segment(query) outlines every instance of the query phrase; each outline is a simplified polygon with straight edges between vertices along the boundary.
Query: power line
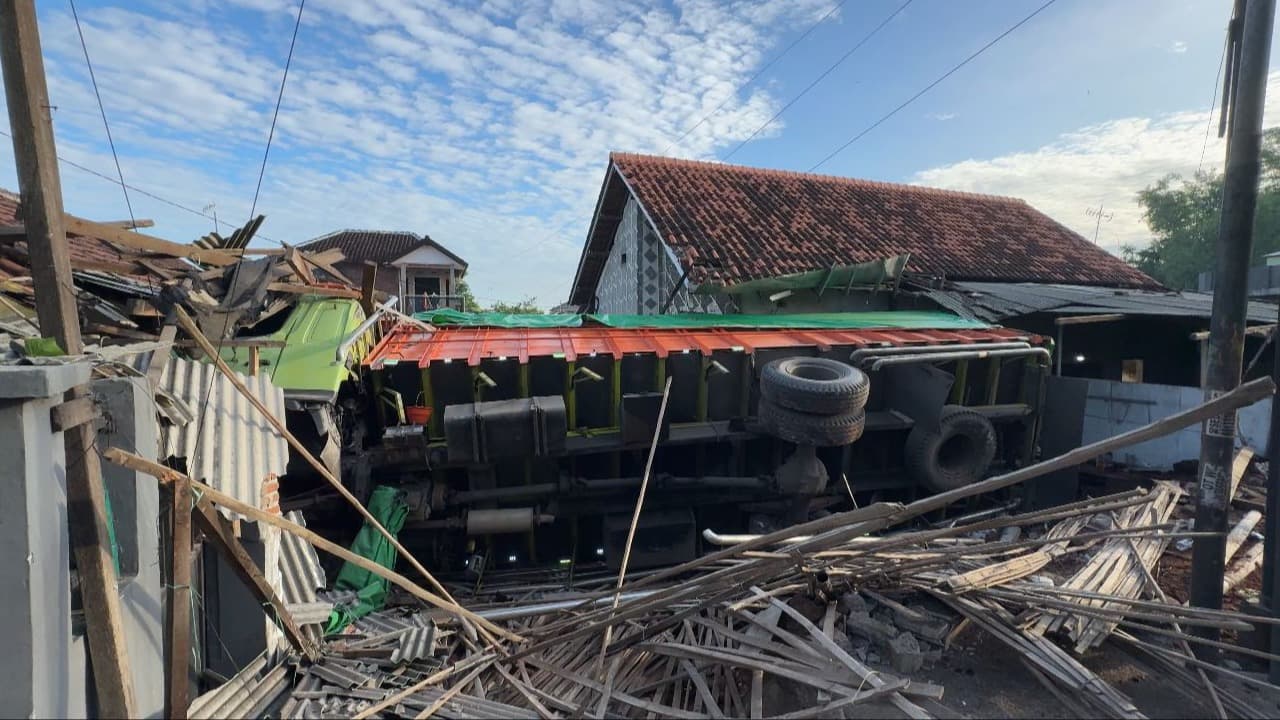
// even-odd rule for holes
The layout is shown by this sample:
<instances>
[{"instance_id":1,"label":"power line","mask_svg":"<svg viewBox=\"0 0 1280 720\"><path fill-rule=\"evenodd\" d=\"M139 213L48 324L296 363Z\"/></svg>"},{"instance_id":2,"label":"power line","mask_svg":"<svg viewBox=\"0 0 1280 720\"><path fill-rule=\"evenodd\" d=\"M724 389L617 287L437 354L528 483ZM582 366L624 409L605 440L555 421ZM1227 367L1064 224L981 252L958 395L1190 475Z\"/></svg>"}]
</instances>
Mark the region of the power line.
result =
<instances>
[{"instance_id":1,"label":"power line","mask_svg":"<svg viewBox=\"0 0 1280 720\"><path fill-rule=\"evenodd\" d=\"M129 197L127 186L124 179L119 159L110 129L102 99L87 47L74 0L69 0L70 5L92 86L99 108L109 146L111 151L131 223L136 230L136 221Z\"/></svg>"},{"instance_id":2,"label":"power line","mask_svg":"<svg viewBox=\"0 0 1280 720\"><path fill-rule=\"evenodd\" d=\"M200 217L211 220L216 220L215 216L153 193L137 186L129 184L126 188L137 195L141 195ZM61 163L117 185L123 184L116 178L58 155L57 159ZM284 245L279 241L268 237L257 232L253 238ZM0 129L0 136L12 138L8 131Z\"/></svg>"},{"instance_id":3,"label":"power line","mask_svg":"<svg viewBox=\"0 0 1280 720\"><path fill-rule=\"evenodd\" d=\"M285 89L306 0L301 0L299 7L280 86L277 100L273 114L266 145L248 220L253 219L257 204L272 142Z\"/></svg>"},{"instance_id":4,"label":"power line","mask_svg":"<svg viewBox=\"0 0 1280 720\"><path fill-rule=\"evenodd\" d=\"M263 179L288 76L305 5L305 0L300 0L298 11L285 64L262 161L249 216L249 222L253 219ZM199 444L203 436L204 424L212 389L216 374L211 374L199 416L196 443L193 455L198 452ZM216 355L220 357L225 339L229 333L227 322L228 316L223 315L223 323L215 351ZM216 363L218 358L211 358Z\"/></svg>"},{"instance_id":5,"label":"power line","mask_svg":"<svg viewBox=\"0 0 1280 720\"><path fill-rule=\"evenodd\" d=\"M734 88L715 108L705 115L662 150L661 155L665 154L722 109L744 89L750 86L765 72L804 40L818 27L846 4L847 0L842 0L833 6L781 52L753 74L748 80Z\"/></svg>"},{"instance_id":6,"label":"power line","mask_svg":"<svg viewBox=\"0 0 1280 720\"><path fill-rule=\"evenodd\" d=\"M808 169L810 173L817 169L921 97L1006 37L1028 22L1056 2L1056 0L1049 0L1041 6L993 39L905 101L828 154Z\"/></svg>"},{"instance_id":7,"label":"power line","mask_svg":"<svg viewBox=\"0 0 1280 720\"><path fill-rule=\"evenodd\" d=\"M1217 71L1215 75L1211 100L1203 143L1197 170L1197 176L1202 171L1204 159L1207 150L1211 129L1213 124L1214 112L1218 95L1218 89L1221 79L1228 48L1230 45L1230 36L1228 32L1228 36L1225 42Z\"/></svg>"},{"instance_id":8,"label":"power line","mask_svg":"<svg viewBox=\"0 0 1280 720\"><path fill-rule=\"evenodd\" d=\"M777 119L791 107L870 40L883 28L910 5L913 0L907 0L878 25L865 35L851 48L821 73L800 92L775 113L772 117L756 129L720 160L726 161L740 150Z\"/></svg>"}]
</instances>

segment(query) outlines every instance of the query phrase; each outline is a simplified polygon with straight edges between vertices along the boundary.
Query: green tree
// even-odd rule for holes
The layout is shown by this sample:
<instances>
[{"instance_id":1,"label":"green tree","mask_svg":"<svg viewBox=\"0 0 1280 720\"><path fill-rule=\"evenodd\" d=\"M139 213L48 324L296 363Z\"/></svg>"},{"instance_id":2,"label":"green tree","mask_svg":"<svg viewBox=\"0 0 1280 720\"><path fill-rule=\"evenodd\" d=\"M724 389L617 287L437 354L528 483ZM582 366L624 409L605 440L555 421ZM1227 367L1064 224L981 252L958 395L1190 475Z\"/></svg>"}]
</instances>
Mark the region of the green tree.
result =
<instances>
[{"instance_id":1,"label":"green tree","mask_svg":"<svg viewBox=\"0 0 1280 720\"><path fill-rule=\"evenodd\" d=\"M1140 249L1128 247L1122 249L1125 259L1169 287L1180 289L1195 288L1199 274L1213 269L1214 265L1223 181L1220 172L1199 172L1189 179L1176 174L1168 175L1139 193L1138 197L1146 221L1154 236L1150 246ZM1280 249L1280 128L1271 128L1263 136L1261 179L1255 220L1252 265L1262 264L1262 256Z\"/></svg>"},{"instance_id":2,"label":"green tree","mask_svg":"<svg viewBox=\"0 0 1280 720\"><path fill-rule=\"evenodd\" d=\"M468 284L465 280L459 280L456 285L455 294L460 297L462 302L462 310L465 312L475 312L481 310Z\"/></svg>"},{"instance_id":3,"label":"green tree","mask_svg":"<svg viewBox=\"0 0 1280 720\"><path fill-rule=\"evenodd\" d=\"M543 314L544 311L538 307L535 297L530 296L514 303L498 302L488 308L489 312L509 314Z\"/></svg>"}]
</instances>

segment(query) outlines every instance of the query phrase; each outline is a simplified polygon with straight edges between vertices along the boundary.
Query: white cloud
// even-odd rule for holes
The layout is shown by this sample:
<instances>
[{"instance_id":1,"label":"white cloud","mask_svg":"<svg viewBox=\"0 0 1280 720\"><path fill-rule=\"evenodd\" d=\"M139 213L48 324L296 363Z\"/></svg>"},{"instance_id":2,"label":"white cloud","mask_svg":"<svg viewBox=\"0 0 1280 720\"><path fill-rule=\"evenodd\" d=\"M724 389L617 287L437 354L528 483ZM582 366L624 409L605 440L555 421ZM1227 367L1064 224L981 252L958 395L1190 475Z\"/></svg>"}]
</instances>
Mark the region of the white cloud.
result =
<instances>
[{"instance_id":1,"label":"white cloud","mask_svg":"<svg viewBox=\"0 0 1280 720\"><path fill-rule=\"evenodd\" d=\"M660 152L728 96L724 108L669 151L673 154L705 158L742 140L775 111L780 101L767 86L737 92L786 32L806 26L829 7L829 1L685 0L620 3L597 0L486 0L310 0L306 8L258 207L269 216L263 234L295 243L340 227L356 226L425 231L468 259L476 294L508 300L533 293L547 306L565 299L609 150ZM234 0L235 8L203 1L176 9L161 3L93 8L80 15L127 181L197 209L215 201L220 219L247 217L297 5L295 0ZM63 156L114 175L70 13L50 5L41 19L52 104L57 105L58 139ZM106 181L65 167L62 181L68 207L81 214L115 218L123 213L122 197ZM157 220L156 233L182 241L210 230L209 221L142 196L133 197L135 212ZM15 186L12 165L0 165L0 181Z\"/></svg>"},{"instance_id":2,"label":"white cloud","mask_svg":"<svg viewBox=\"0 0 1280 720\"><path fill-rule=\"evenodd\" d=\"M938 113L932 113L926 114L926 118L942 122L948 121L954 119L958 116L956 112L940 112Z\"/></svg>"},{"instance_id":3,"label":"white cloud","mask_svg":"<svg viewBox=\"0 0 1280 720\"><path fill-rule=\"evenodd\" d=\"M1170 51L1177 54L1185 54L1188 50L1188 44L1184 41L1179 40L1172 43L1170 47Z\"/></svg>"},{"instance_id":4,"label":"white cloud","mask_svg":"<svg viewBox=\"0 0 1280 720\"><path fill-rule=\"evenodd\" d=\"M917 172L912 181L931 186L1019 197L1084 236L1093 238L1096 220L1085 212L1103 203L1115 216L1102 224L1098 244L1115 253L1121 245L1145 246L1151 238L1135 196L1138 192L1170 172L1190 176L1199 168L1203 150L1203 169L1221 169L1225 146L1216 136L1216 120L1206 148L1207 109L1147 118L1126 118L1091 126L1066 134L1039 149L986 159L973 159ZM1269 75L1266 125L1280 124L1280 71Z\"/></svg>"}]
</instances>

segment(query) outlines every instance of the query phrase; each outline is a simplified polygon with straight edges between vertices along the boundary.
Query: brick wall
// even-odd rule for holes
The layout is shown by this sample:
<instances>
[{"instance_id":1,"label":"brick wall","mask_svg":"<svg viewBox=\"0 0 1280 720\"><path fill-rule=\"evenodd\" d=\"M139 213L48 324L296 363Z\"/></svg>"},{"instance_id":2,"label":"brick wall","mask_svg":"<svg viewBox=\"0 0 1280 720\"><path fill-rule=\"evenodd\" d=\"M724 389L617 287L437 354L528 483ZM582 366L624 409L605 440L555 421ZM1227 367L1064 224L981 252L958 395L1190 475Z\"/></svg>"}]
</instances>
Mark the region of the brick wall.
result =
<instances>
[{"instance_id":1,"label":"brick wall","mask_svg":"<svg viewBox=\"0 0 1280 720\"><path fill-rule=\"evenodd\" d=\"M261 495L260 508L266 512L276 515L282 515L279 502L279 481L277 475L271 474L263 482L261 488Z\"/></svg>"}]
</instances>

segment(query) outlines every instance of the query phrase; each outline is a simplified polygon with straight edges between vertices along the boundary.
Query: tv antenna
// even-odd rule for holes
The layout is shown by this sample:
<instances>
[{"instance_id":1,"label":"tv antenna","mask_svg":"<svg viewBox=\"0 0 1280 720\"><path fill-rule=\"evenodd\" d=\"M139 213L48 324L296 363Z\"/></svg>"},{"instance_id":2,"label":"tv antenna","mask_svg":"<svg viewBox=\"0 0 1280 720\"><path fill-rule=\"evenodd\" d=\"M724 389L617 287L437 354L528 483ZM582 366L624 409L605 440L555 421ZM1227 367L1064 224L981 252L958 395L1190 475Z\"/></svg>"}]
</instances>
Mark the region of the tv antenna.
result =
<instances>
[{"instance_id":1,"label":"tv antenna","mask_svg":"<svg viewBox=\"0 0 1280 720\"><path fill-rule=\"evenodd\" d=\"M1090 217L1096 217L1095 230L1093 242L1097 246L1101 224L1103 221L1110 222L1114 217L1114 212L1104 210L1104 204L1100 202L1099 206L1096 208L1091 207L1086 209L1086 215Z\"/></svg>"}]
</instances>

